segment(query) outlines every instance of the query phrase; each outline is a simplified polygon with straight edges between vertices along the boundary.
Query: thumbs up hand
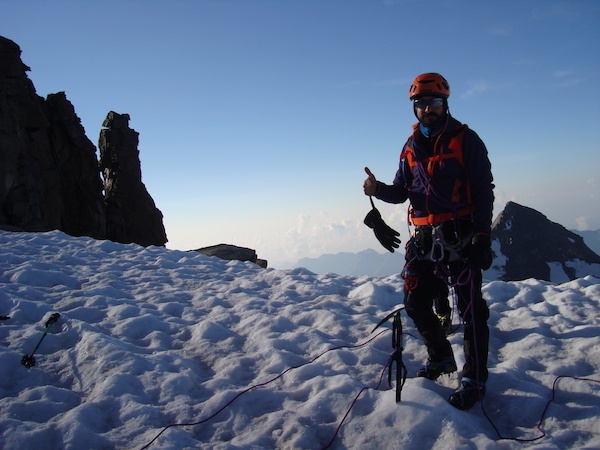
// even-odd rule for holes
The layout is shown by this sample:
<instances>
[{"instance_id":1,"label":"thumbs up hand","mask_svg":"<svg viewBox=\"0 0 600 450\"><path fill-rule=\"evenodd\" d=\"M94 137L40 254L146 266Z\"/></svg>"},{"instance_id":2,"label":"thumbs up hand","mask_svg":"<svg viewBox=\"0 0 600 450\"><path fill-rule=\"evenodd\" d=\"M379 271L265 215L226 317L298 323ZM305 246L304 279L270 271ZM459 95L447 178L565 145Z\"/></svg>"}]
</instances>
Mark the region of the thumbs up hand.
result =
<instances>
[{"instance_id":1,"label":"thumbs up hand","mask_svg":"<svg viewBox=\"0 0 600 450\"><path fill-rule=\"evenodd\" d=\"M378 186L377 181L375 177L368 167L365 167L365 172L366 172L368 176L363 185L363 188L365 195L372 196L376 194Z\"/></svg>"}]
</instances>

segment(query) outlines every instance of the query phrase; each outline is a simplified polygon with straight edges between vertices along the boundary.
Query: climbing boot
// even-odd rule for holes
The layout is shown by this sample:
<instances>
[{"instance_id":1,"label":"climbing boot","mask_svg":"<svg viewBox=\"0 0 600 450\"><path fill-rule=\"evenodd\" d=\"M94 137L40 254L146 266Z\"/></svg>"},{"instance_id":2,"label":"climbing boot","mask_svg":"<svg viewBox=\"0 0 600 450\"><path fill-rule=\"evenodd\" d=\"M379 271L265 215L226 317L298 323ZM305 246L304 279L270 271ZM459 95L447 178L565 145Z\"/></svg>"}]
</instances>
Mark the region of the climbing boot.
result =
<instances>
[{"instance_id":1,"label":"climbing boot","mask_svg":"<svg viewBox=\"0 0 600 450\"><path fill-rule=\"evenodd\" d=\"M448 400L451 405L462 410L467 410L471 408L484 397L486 390L485 384L476 381L466 377L463 377L461 381L461 386L450 396Z\"/></svg>"},{"instance_id":2,"label":"climbing boot","mask_svg":"<svg viewBox=\"0 0 600 450\"><path fill-rule=\"evenodd\" d=\"M440 375L454 372L458 369L453 355L445 358L440 361L433 361L430 359L428 359L427 364L418 370L416 374L417 377L423 377L427 378L431 380L436 380Z\"/></svg>"}]
</instances>

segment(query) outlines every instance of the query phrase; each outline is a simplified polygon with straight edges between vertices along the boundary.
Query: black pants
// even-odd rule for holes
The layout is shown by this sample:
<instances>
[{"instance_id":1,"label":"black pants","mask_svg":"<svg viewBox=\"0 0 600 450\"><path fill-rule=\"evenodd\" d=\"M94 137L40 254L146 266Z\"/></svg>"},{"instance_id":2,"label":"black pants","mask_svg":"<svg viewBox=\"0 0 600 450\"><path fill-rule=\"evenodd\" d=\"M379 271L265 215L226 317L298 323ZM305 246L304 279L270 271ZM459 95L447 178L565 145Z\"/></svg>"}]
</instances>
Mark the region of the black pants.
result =
<instances>
[{"instance_id":1,"label":"black pants","mask_svg":"<svg viewBox=\"0 0 600 450\"><path fill-rule=\"evenodd\" d=\"M451 315L452 310L450 306L450 302L448 298L449 292L447 285L445 292L441 292L438 296L434 297L433 302L435 311L438 316Z\"/></svg>"},{"instance_id":2,"label":"black pants","mask_svg":"<svg viewBox=\"0 0 600 450\"><path fill-rule=\"evenodd\" d=\"M407 263L405 272L414 278L413 282L405 284L405 308L422 337L427 348L429 357L432 361L437 361L453 355L452 348L438 319L433 310L433 300L442 292L447 289L446 283L434 273L435 266L433 262L423 260L413 259ZM465 361L462 375L481 382L486 382L488 375L487 364L489 340L489 329L487 323L489 316L489 309L481 293L482 275L480 270L475 270L470 282L455 287L458 308L465 325L463 342ZM466 266L465 262L458 261L446 264L454 280L465 270Z\"/></svg>"}]
</instances>

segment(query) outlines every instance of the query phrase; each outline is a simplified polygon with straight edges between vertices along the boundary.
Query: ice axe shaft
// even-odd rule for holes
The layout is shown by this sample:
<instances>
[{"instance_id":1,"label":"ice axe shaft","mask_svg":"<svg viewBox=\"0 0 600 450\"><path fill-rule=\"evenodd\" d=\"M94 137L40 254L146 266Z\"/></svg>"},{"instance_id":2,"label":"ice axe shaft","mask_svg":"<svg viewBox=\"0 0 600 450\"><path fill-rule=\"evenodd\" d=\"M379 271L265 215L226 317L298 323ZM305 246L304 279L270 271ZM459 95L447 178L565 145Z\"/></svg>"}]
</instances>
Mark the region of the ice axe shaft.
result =
<instances>
[{"instance_id":1,"label":"ice axe shaft","mask_svg":"<svg viewBox=\"0 0 600 450\"><path fill-rule=\"evenodd\" d=\"M25 367L30 368L35 366L36 362L34 356L33 356L39 347L42 341L46 335L50 326L58 321L60 314L58 313L53 313L48 319L45 324L45 328L43 334L34 349L30 355L24 355L21 362Z\"/></svg>"},{"instance_id":2,"label":"ice axe shaft","mask_svg":"<svg viewBox=\"0 0 600 450\"><path fill-rule=\"evenodd\" d=\"M396 362L396 401L398 404L401 400L401 392L407 377L407 371L402 359L402 353L403 349L402 344L402 325L400 312L404 309L404 305L402 305L390 313L378 323L372 331L373 332L380 326L389 320L393 318L392 325L392 343L393 353L388 364L388 382L392 387L392 367Z\"/></svg>"}]
</instances>

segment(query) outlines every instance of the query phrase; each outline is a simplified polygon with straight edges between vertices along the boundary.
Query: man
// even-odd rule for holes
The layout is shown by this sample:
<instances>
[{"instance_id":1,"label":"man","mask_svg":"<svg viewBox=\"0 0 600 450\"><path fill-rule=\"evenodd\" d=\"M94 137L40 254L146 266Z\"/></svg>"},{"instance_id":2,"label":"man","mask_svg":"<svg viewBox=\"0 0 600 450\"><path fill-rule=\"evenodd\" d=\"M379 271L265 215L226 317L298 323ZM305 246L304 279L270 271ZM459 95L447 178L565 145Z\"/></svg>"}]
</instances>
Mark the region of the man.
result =
<instances>
[{"instance_id":1,"label":"man","mask_svg":"<svg viewBox=\"0 0 600 450\"><path fill-rule=\"evenodd\" d=\"M405 282L405 308L424 340L428 353L427 364L417 372L417 376L435 380L442 374L454 372L457 368L452 349L441 325L432 308L432 302L446 284L454 286L459 311L465 324L463 344L465 359L460 387L449 398L450 404L461 409L469 409L483 397L488 376L487 364L489 335L487 322L489 311L481 292L482 271L490 267L492 260L490 233L494 200L491 167L486 147L477 134L451 116L448 109L449 83L438 73L426 73L416 77L408 90L418 122L403 148L398 171L391 186L378 181L369 169L364 168L368 176L363 185L365 194L390 203L410 201L409 218L415 228L407 246L406 263L403 275Z\"/></svg>"}]
</instances>

